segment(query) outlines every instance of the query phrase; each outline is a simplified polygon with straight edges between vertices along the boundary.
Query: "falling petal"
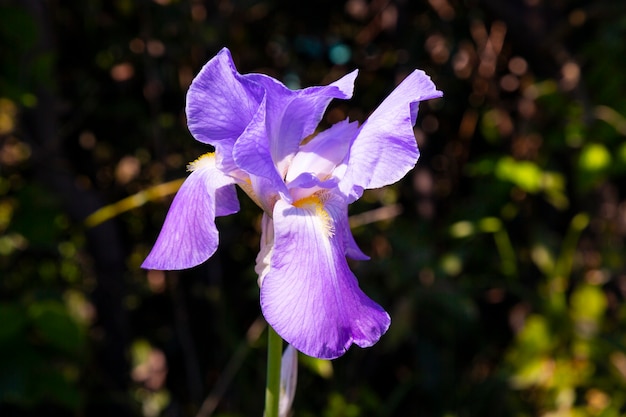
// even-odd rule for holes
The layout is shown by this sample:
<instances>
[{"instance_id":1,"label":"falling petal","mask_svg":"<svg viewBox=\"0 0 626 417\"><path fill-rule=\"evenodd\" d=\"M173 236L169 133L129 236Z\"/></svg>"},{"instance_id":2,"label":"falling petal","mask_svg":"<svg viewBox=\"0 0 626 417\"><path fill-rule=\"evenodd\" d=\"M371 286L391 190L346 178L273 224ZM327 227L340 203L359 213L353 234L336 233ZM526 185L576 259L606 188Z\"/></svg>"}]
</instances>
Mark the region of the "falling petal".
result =
<instances>
[{"instance_id":1,"label":"falling petal","mask_svg":"<svg viewBox=\"0 0 626 417\"><path fill-rule=\"evenodd\" d=\"M389 315L377 304L366 296L360 288L345 259L345 229L337 219L345 215L345 201L328 193L310 197L291 205L279 199L274 209L274 248L269 271L265 277L261 289L261 307L268 322L283 339L305 354L320 358L331 359L343 355L352 343L362 347L372 346L386 331L390 323Z\"/></svg>"},{"instance_id":2,"label":"falling petal","mask_svg":"<svg viewBox=\"0 0 626 417\"><path fill-rule=\"evenodd\" d=\"M204 262L214 253L217 248L219 239L217 229L215 225L215 216L222 216L238 212L239 206L232 178L226 176L215 167L215 154L207 154L190 165L194 170L184 182L175 197L167 215L162 229L153 248L143 263L141 268L163 270L178 270L192 267Z\"/></svg>"}]
</instances>

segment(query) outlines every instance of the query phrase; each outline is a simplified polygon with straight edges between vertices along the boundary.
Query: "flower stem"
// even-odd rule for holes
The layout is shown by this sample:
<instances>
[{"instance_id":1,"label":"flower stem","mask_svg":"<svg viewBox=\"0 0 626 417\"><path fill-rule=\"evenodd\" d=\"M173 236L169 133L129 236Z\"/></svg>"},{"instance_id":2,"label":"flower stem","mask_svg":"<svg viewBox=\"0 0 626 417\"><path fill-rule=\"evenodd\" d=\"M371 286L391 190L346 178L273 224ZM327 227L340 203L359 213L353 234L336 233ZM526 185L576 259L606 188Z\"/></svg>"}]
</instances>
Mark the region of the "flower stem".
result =
<instances>
[{"instance_id":1,"label":"flower stem","mask_svg":"<svg viewBox=\"0 0 626 417\"><path fill-rule=\"evenodd\" d=\"M276 333L272 327L268 325L268 350L267 373L267 377L265 401L265 412L264 417L279 417L280 380L281 368L282 347L283 343L282 338Z\"/></svg>"}]
</instances>

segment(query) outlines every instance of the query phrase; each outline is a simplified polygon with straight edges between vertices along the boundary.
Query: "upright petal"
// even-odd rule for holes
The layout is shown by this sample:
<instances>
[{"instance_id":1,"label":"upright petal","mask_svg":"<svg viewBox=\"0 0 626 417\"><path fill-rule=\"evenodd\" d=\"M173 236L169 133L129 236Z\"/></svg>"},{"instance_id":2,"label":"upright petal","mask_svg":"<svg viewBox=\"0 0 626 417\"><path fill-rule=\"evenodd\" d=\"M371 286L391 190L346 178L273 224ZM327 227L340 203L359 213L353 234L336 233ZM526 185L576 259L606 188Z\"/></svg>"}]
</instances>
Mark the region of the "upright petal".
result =
<instances>
[{"instance_id":1,"label":"upright petal","mask_svg":"<svg viewBox=\"0 0 626 417\"><path fill-rule=\"evenodd\" d=\"M305 354L319 358L330 359L340 356L354 343L362 347L372 346L386 331L390 323L389 315L377 304L363 293L347 264L344 251L344 228L338 218L346 215L345 204L343 200L327 192L295 202L293 206L279 199L274 208L274 249L270 263L270 268L261 286L261 305L263 313L268 322L286 341Z\"/></svg>"},{"instance_id":2,"label":"upright petal","mask_svg":"<svg viewBox=\"0 0 626 417\"><path fill-rule=\"evenodd\" d=\"M419 154L413 130L417 114L418 102L442 96L431 80L424 72L417 70L411 74L392 92L370 116L362 126L350 150L347 170L339 188L353 201L360 197L364 189L377 188L394 183L400 179L414 166L417 161Z\"/></svg>"},{"instance_id":3,"label":"upright petal","mask_svg":"<svg viewBox=\"0 0 626 417\"><path fill-rule=\"evenodd\" d=\"M233 157L237 167L247 173L251 178L253 187L256 194L262 202L266 211L269 204L268 199L273 199L274 195L280 194L282 198L289 199L289 195L281 174L278 171L271 155L267 131L266 121L267 117L266 113L267 95L263 99L256 113L245 130L234 145L233 152Z\"/></svg>"},{"instance_id":4,"label":"upright petal","mask_svg":"<svg viewBox=\"0 0 626 417\"><path fill-rule=\"evenodd\" d=\"M295 154L302 140L315 131L328 105L333 98L342 99L348 99L352 97L354 82L359 71L355 70L329 85L311 87L299 90L291 90L275 79L261 74L249 74L244 77L256 82L267 91L267 133L270 143L270 151L273 159L282 174L283 164L289 157Z\"/></svg>"},{"instance_id":5,"label":"upright petal","mask_svg":"<svg viewBox=\"0 0 626 417\"><path fill-rule=\"evenodd\" d=\"M293 180L302 173L311 173L317 176L320 180L324 180L331 176L334 170L346 158L349 149L358 130L358 123L344 120L319 133L307 143L299 147L298 151L292 159L285 179L288 183Z\"/></svg>"},{"instance_id":6,"label":"upright petal","mask_svg":"<svg viewBox=\"0 0 626 417\"><path fill-rule=\"evenodd\" d=\"M335 166L344 159L352 139L356 133L357 129L356 123L341 122L321 133L310 142L302 147L300 151L291 159L290 170L286 173L288 185L284 179L285 173L280 173L271 156L270 145L267 139L265 120L266 100L264 99L248 127L238 140L234 147L233 154L235 162L238 168L250 175L251 185L263 208L266 212L271 212L274 203L279 196L290 204L294 197L299 199L299 192L295 187L310 188L317 186L324 188L335 187L338 180L330 177ZM310 194L314 191L304 190L305 194Z\"/></svg>"},{"instance_id":7,"label":"upright petal","mask_svg":"<svg viewBox=\"0 0 626 417\"><path fill-rule=\"evenodd\" d=\"M228 49L224 48L204 66L194 79L187 93L186 113L189 128L196 140L215 146L220 152L220 164L229 170L234 167L231 156L233 145L240 134L244 131L257 110L264 94L263 89L256 84L245 79L237 72L230 53Z\"/></svg>"},{"instance_id":8,"label":"upright petal","mask_svg":"<svg viewBox=\"0 0 626 417\"><path fill-rule=\"evenodd\" d=\"M193 163L194 169L178 191L167 215L162 229L153 248L143 263L141 268L164 270L176 270L188 268L201 264L213 255L218 245L218 233L215 223L215 216L223 216L237 212L239 208L236 192L231 178L225 175L215 167L215 154L208 154Z\"/></svg>"}]
</instances>

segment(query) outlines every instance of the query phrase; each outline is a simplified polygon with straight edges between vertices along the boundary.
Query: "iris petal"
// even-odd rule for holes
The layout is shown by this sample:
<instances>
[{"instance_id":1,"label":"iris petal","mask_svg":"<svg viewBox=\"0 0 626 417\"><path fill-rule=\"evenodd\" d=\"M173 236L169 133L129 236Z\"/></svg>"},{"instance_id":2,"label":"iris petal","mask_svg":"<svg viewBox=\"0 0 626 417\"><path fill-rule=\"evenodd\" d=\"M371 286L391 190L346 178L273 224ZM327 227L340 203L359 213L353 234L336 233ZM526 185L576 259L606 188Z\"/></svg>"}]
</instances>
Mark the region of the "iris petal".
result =
<instances>
[{"instance_id":1,"label":"iris petal","mask_svg":"<svg viewBox=\"0 0 626 417\"><path fill-rule=\"evenodd\" d=\"M264 97L254 116L245 130L234 145L233 150L233 156L238 168L242 170L251 176L262 177L252 182L255 193L261 199L265 209L272 204L268 201L273 199L276 194L280 194L282 198L289 199L287 188L272 159L266 129L266 116L267 97Z\"/></svg>"},{"instance_id":2,"label":"iris petal","mask_svg":"<svg viewBox=\"0 0 626 417\"><path fill-rule=\"evenodd\" d=\"M319 133L307 143L301 146L292 160L285 179L288 183L301 174L307 172L318 176L322 181L332 175L335 168L344 161L348 153L348 151L358 130L358 123L344 120Z\"/></svg>"},{"instance_id":3,"label":"iris petal","mask_svg":"<svg viewBox=\"0 0 626 417\"><path fill-rule=\"evenodd\" d=\"M237 72L230 53L228 49L224 48L204 66L194 79L187 92L186 112L189 128L195 139L201 142L213 145L219 152L219 164L225 172L229 172L235 168L231 155L233 146L237 138L247 127L258 108L264 94L263 89L256 84L247 80Z\"/></svg>"},{"instance_id":4,"label":"iris petal","mask_svg":"<svg viewBox=\"0 0 626 417\"><path fill-rule=\"evenodd\" d=\"M189 88L186 107L189 129L197 140L215 146L217 155L202 157L191 165L193 170L175 197L157 241L141 267L153 269L183 269L198 265L214 254L219 239L214 217L235 213L239 208L234 183L238 183L264 211L262 243L255 270L259 273L262 311L269 324L290 344L307 355L328 359L339 357L353 344L363 347L372 346L387 331L391 320L385 310L364 294L349 267L346 258L367 259L356 243L350 231L347 213L348 204L360 197L364 189L381 187L398 181L415 165L419 154L413 131L420 101L441 96L428 76L420 71L413 72L387 97L362 126L347 121L339 123L303 144L314 132L332 98L346 99L352 96L357 70L329 85L292 91L275 79L261 74L239 75L228 49L223 49L204 66Z\"/></svg>"},{"instance_id":5,"label":"iris petal","mask_svg":"<svg viewBox=\"0 0 626 417\"><path fill-rule=\"evenodd\" d=\"M342 236L344 241L345 251L345 255L349 258L356 260L368 260L371 258L363 253L357 244L352 234L347 213L347 206L344 206L343 210L346 211L344 215L335 216L335 228L341 228L342 232Z\"/></svg>"},{"instance_id":6,"label":"iris petal","mask_svg":"<svg viewBox=\"0 0 626 417\"><path fill-rule=\"evenodd\" d=\"M283 181L289 164L304 138L313 133L330 101L334 98L348 98L352 96L353 85L357 72L354 71L334 83L320 87L314 87L294 91L289 89L273 78L260 74L248 74L244 76L247 81L253 82L264 89L265 97L245 130L234 145L233 154L238 167L249 174L266 178L281 197L292 202Z\"/></svg>"},{"instance_id":7,"label":"iris petal","mask_svg":"<svg viewBox=\"0 0 626 417\"><path fill-rule=\"evenodd\" d=\"M253 80L265 89L267 96L267 110L266 133L272 158L279 170L283 175L289 158L295 154L302 140L314 132L323 116L328 105L333 98L342 99L348 99L352 97L355 79L359 71L353 71L340 79L326 86L311 87L299 90L291 90L275 79L261 74L245 74L246 79Z\"/></svg>"},{"instance_id":8,"label":"iris petal","mask_svg":"<svg viewBox=\"0 0 626 417\"><path fill-rule=\"evenodd\" d=\"M264 316L278 334L300 351L311 356L327 359L339 357L353 344L363 347L371 346L386 332L390 323L389 315L377 304L363 293L347 264L344 251L345 231L339 218L346 215L344 199L326 193L299 201L291 205L279 199L274 208L274 248L269 269L261 288L261 305Z\"/></svg>"},{"instance_id":9,"label":"iris petal","mask_svg":"<svg viewBox=\"0 0 626 417\"><path fill-rule=\"evenodd\" d=\"M237 212L239 208L236 192L231 178L226 176L215 167L215 157L211 154L198 160L196 168L185 181L174 198L161 231L154 246L141 267L147 269L170 270L178 270L192 267L200 264L207 260L216 251L219 239L214 216L223 216Z\"/></svg>"},{"instance_id":10,"label":"iris petal","mask_svg":"<svg viewBox=\"0 0 626 417\"><path fill-rule=\"evenodd\" d=\"M204 66L194 79L188 91L187 96L186 110L189 128L196 139L202 142L214 145L220 140L234 140L241 134L255 113L263 96L263 90L239 75L234 65L230 53L227 49L223 49Z\"/></svg>"},{"instance_id":11,"label":"iris petal","mask_svg":"<svg viewBox=\"0 0 626 417\"><path fill-rule=\"evenodd\" d=\"M413 130L413 126L416 120L418 107L418 102L442 96L428 76L424 72L416 70L405 79L381 104L369 117L362 126L351 148L347 171L340 185L340 189L349 197L349 203L360 197L364 189L378 188L398 181L413 167L417 161L419 154Z\"/></svg>"}]
</instances>

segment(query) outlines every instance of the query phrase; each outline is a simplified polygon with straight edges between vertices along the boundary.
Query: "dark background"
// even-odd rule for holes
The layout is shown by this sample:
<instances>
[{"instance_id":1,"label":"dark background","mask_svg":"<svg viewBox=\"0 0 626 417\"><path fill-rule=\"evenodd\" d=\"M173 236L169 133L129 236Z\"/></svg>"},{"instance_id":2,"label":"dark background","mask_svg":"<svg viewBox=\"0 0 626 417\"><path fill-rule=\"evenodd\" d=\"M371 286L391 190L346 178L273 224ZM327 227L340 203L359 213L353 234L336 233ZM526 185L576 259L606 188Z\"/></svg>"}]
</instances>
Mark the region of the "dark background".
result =
<instances>
[{"instance_id":1,"label":"dark background","mask_svg":"<svg viewBox=\"0 0 626 417\"><path fill-rule=\"evenodd\" d=\"M184 93L201 66L224 46L229 47L240 72L264 72L295 88L329 83L357 67L360 71L352 101L332 103L322 125L328 125L346 116L361 122L414 67L426 70L446 97L422 104L415 132L422 154L416 168L399 184L369 192L351 207L356 240L372 260L351 264L364 290L390 312L393 326L377 345L367 350L353 348L341 359L326 363L301 356L294 415L334 417L381 416L617 416L626 413L626 328L624 238L626 231L626 76L626 4L610 0L448 0L248 1L154 0L72 1L0 0L0 416L261 416L265 377L265 336L253 266L258 247L260 210L243 196L241 213L218 220L222 244L213 259L195 269L179 272L148 272L138 268L156 238L177 184L153 188L186 176L185 165L209 149L191 138L184 121ZM104 215L89 216L107 205Z\"/></svg>"}]
</instances>

